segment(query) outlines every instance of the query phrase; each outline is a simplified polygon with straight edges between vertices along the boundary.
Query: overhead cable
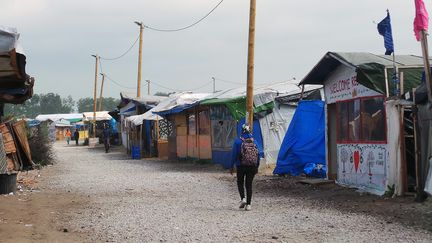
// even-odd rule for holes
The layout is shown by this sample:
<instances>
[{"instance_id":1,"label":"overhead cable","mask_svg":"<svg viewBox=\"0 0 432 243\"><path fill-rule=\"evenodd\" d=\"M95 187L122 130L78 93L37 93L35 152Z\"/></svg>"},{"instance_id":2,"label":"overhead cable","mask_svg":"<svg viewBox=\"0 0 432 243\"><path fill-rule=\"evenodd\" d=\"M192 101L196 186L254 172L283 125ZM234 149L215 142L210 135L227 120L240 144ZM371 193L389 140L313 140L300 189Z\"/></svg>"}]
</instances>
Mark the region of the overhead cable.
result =
<instances>
[{"instance_id":1,"label":"overhead cable","mask_svg":"<svg viewBox=\"0 0 432 243\"><path fill-rule=\"evenodd\" d=\"M157 86L171 91L180 92L195 91L203 88L211 84L213 82L211 81L209 82L204 84L204 85L198 87L194 89L183 90L171 88L160 84L153 81L151 81L151 84L153 84Z\"/></svg>"},{"instance_id":2,"label":"overhead cable","mask_svg":"<svg viewBox=\"0 0 432 243\"><path fill-rule=\"evenodd\" d=\"M189 25L181 28L173 29L162 29L153 27L148 25L144 25L144 27L154 31L165 32L175 32L185 30L190 28L196 25L201 22L205 19L211 14L221 5L224 0L221 0L215 7L211 9L211 11L206 14L206 15L197 21L192 24Z\"/></svg>"},{"instance_id":3,"label":"overhead cable","mask_svg":"<svg viewBox=\"0 0 432 243\"><path fill-rule=\"evenodd\" d=\"M136 44L139 39L139 36L138 36L131 46L122 54L121 55L114 58L110 58L100 57L100 59L105 60L111 61L116 60L121 58L131 51L132 49Z\"/></svg>"},{"instance_id":4,"label":"overhead cable","mask_svg":"<svg viewBox=\"0 0 432 243\"><path fill-rule=\"evenodd\" d=\"M127 89L135 90L137 88L135 87L131 87L125 86L121 84L118 82L117 82L111 78L105 73L104 74L105 76L108 80L117 85L120 87Z\"/></svg>"}]
</instances>

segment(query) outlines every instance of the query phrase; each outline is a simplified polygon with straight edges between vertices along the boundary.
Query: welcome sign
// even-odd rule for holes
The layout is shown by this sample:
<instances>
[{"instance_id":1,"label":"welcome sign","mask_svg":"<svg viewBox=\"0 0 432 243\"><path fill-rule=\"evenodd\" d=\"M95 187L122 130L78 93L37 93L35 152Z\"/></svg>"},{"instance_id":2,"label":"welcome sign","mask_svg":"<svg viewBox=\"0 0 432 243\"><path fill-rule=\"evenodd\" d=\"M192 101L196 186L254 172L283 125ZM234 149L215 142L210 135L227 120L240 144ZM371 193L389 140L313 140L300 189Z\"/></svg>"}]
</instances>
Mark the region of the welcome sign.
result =
<instances>
[{"instance_id":1,"label":"welcome sign","mask_svg":"<svg viewBox=\"0 0 432 243\"><path fill-rule=\"evenodd\" d=\"M335 70L335 71L324 83L324 87L326 102L328 104L334 103L340 101L348 100L360 97L377 96L381 94L364 86L357 82L357 74L354 68L349 67L345 66L341 66Z\"/></svg>"}]
</instances>

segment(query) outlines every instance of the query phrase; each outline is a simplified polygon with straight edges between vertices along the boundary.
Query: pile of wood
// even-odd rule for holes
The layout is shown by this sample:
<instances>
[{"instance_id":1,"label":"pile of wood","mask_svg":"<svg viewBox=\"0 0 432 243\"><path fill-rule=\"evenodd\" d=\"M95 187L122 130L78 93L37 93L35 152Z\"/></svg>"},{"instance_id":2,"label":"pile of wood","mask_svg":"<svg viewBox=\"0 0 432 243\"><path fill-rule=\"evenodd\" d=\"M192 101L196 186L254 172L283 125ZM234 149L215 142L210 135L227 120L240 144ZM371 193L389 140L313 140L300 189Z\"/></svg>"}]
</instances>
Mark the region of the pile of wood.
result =
<instances>
[{"instance_id":1,"label":"pile of wood","mask_svg":"<svg viewBox=\"0 0 432 243\"><path fill-rule=\"evenodd\" d=\"M23 170L27 170L33 168L34 164L31 157L31 153L27 137L26 122L22 120L17 122L11 122L11 121L0 124L0 174L8 174Z\"/></svg>"}]
</instances>

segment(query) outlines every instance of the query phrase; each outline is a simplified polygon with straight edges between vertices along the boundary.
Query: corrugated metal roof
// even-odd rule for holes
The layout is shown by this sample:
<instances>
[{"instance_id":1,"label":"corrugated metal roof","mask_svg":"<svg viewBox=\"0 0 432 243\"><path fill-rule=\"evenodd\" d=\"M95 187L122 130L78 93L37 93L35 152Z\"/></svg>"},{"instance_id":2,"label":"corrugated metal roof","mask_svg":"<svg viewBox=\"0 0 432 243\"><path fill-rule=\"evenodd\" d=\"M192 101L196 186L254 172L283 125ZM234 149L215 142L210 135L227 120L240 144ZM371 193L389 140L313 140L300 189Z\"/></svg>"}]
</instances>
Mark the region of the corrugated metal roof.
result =
<instances>
[{"instance_id":1,"label":"corrugated metal roof","mask_svg":"<svg viewBox=\"0 0 432 243\"><path fill-rule=\"evenodd\" d=\"M393 63L392 56L384 55L378 55L370 53L364 52L327 52L324 56L312 69L303 79L299 84L322 84L331 72L336 69L339 65L343 64L357 68L358 66L370 63L374 63L379 64L386 67L392 67ZM421 56L411 55L395 55L395 62L398 67L409 66L423 67L423 60Z\"/></svg>"}]
</instances>

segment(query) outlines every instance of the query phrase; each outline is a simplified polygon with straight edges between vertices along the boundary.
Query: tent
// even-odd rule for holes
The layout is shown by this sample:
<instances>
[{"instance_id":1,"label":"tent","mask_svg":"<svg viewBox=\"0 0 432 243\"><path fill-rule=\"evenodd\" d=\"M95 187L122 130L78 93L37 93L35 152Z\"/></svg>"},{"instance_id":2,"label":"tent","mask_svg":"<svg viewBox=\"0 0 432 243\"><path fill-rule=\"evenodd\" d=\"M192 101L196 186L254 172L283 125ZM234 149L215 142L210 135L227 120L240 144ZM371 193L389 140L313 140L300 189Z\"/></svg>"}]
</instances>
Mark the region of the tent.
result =
<instances>
[{"instance_id":1,"label":"tent","mask_svg":"<svg viewBox=\"0 0 432 243\"><path fill-rule=\"evenodd\" d=\"M290 174L296 176L302 174L306 164L311 163L325 165L325 123L324 102L319 100L312 101L300 101L294 115L279 151L276 167L273 173L276 174Z\"/></svg>"}]
</instances>

